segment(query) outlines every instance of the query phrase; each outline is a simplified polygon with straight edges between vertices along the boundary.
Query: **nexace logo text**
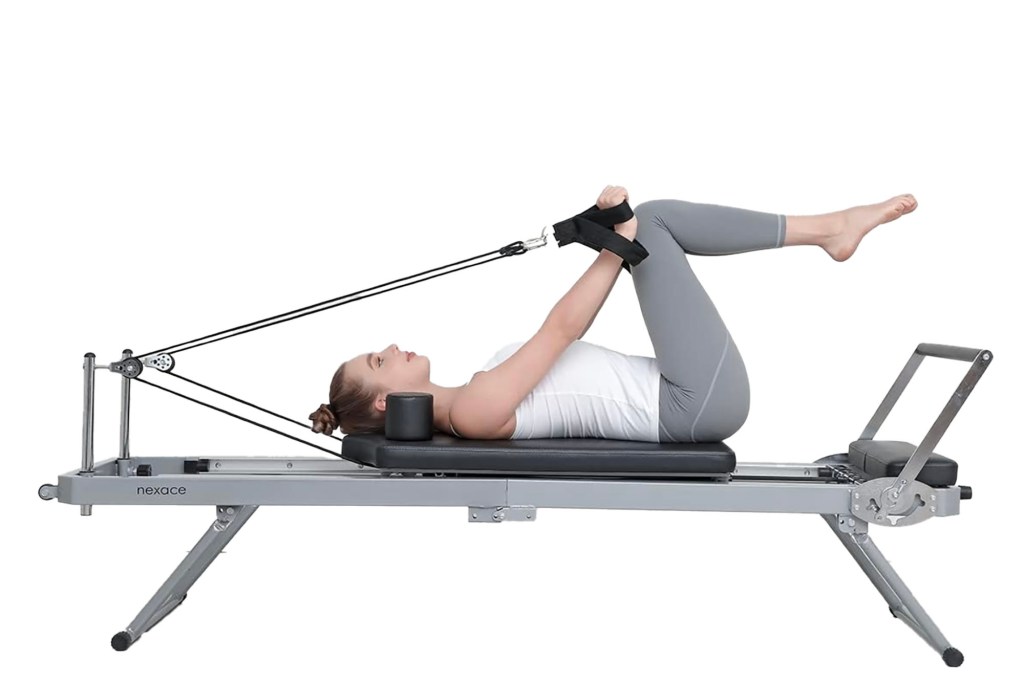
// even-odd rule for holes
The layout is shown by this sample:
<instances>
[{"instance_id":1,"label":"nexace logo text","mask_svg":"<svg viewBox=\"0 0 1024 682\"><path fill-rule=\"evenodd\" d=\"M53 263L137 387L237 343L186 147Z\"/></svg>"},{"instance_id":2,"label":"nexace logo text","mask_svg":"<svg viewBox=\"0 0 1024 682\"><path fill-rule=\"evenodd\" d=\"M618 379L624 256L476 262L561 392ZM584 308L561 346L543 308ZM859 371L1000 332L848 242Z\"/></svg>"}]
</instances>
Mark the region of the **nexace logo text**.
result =
<instances>
[{"instance_id":1,"label":"nexace logo text","mask_svg":"<svg viewBox=\"0 0 1024 682\"><path fill-rule=\"evenodd\" d=\"M137 495L155 496L166 495L186 495L186 486L173 486L169 487L165 486L161 487L143 486L137 487Z\"/></svg>"}]
</instances>

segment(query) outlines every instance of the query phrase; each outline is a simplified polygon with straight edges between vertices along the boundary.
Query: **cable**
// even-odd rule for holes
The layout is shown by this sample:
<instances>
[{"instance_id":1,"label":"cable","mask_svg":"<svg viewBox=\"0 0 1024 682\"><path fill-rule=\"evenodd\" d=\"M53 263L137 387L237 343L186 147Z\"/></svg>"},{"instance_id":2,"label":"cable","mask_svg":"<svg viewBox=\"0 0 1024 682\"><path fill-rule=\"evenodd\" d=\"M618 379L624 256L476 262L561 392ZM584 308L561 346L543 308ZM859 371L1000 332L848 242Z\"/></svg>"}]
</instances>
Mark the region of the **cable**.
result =
<instances>
[{"instance_id":1,"label":"cable","mask_svg":"<svg viewBox=\"0 0 1024 682\"><path fill-rule=\"evenodd\" d=\"M235 327L146 353L136 355L136 357L145 357L161 353L173 352L177 353L211 343L326 310L355 301L391 291L424 281L520 253L525 253L522 242L514 242L502 248L443 266L405 277L372 287L340 296L253 322ZM411 282L385 290L341 301L349 297L427 274L491 255L497 253L502 254L493 258Z\"/></svg>"},{"instance_id":2,"label":"cable","mask_svg":"<svg viewBox=\"0 0 1024 682\"><path fill-rule=\"evenodd\" d=\"M187 378L182 375L169 371L164 373L176 377L182 380L205 389L241 403L255 409L272 415L281 419L297 425L303 428L310 428L309 424L295 420L231 395L196 381ZM344 439L331 434L323 434L340 442Z\"/></svg>"},{"instance_id":3,"label":"cable","mask_svg":"<svg viewBox=\"0 0 1024 682\"><path fill-rule=\"evenodd\" d=\"M156 388L223 413L272 432L314 448L324 451L336 457L340 457L340 453L308 442L302 439L249 419L183 394L173 390L145 380L138 376L134 380Z\"/></svg>"},{"instance_id":4,"label":"cable","mask_svg":"<svg viewBox=\"0 0 1024 682\"><path fill-rule=\"evenodd\" d=\"M547 243L543 230L540 238L513 242L501 248L443 266L426 270L419 273L290 311L163 348L134 356L141 358L162 353L173 352L177 353L326 310L359 300L402 288L448 274L510 256L520 255ZM136 376L137 381L185 399L335 456L340 454L266 425ZM165 373L217 394L307 429L307 424L287 417L175 373L169 371ZM409 282L408 281L441 270L446 271ZM474 263L469 263L498 253L494 258ZM340 442L344 440L331 434L325 434ZM454 268L465 263L471 264Z\"/></svg>"}]
</instances>

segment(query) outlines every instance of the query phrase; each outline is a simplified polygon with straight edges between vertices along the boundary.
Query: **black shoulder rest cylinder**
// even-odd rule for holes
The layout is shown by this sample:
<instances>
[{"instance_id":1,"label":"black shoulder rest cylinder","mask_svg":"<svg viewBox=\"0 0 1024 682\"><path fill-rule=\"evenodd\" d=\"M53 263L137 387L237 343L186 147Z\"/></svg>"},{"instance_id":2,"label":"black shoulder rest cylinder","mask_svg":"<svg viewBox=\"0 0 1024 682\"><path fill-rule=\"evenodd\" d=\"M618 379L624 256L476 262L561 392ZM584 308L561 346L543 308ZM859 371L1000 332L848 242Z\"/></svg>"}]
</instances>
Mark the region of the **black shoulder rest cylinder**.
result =
<instances>
[{"instance_id":1,"label":"black shoulder rest cylinder","mask_svg":"<svg viewBox=\"0 0 1024 682\"><path fill-rule=\"evenodd\" d=\"M433 397L432 393L414 392L394 392L388 394L386 398L385 428L384 433L386 439L404 441L424 441L433 439Z\"/></svg>"},{"instance_id":2,"label":"black shoulder rest cylinder","mask_svg":"<svg viewBox=\"0 0 1024 682\"><path fill-rule=\"evenodd\" d=\"M605 209L599 209L596 204L580 214L554 224L553 228L555 237L559 247L575 242L583 244L599 252L605 248L623 258L622 267L629 271L631 267L641 262L649 253L639 242L630 240L613 231L614 225L628 221L634 214L628 203L624 201L619 205Z\"/></svg>"}]
</instances>

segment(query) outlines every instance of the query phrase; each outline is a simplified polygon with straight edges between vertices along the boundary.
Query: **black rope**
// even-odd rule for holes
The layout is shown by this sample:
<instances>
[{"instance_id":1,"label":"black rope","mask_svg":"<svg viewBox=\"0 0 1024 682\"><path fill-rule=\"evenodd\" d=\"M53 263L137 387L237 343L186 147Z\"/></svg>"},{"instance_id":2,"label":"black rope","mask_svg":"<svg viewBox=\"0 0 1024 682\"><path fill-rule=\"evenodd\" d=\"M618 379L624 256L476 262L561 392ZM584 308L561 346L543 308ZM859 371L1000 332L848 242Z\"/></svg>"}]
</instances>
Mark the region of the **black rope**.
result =
<instances>
[{"instance_id":1,"label":"black rope","mask_svg":"<svg viewBox=\"0 0 1024 682\"><path fill-rule=\"evenodd\" d=\"M136 376L134 380L159 389L188 400L210 408L272 432L314 448L324 451L336 457L340 457L340 453L308 442L302 439L249 419L183 394L160 385L145 380Z\"/></svg>"},{"instance_id":2,"label":"black rope","mask_svg":"<svg viewBox=\"0 0 1024 682\"><path fill-rule=\"evenodd\" d=\"M510 256L523 254L535 247L528 247L520 240L495 250L382 284L242 325L135 356L144 357L172 351L178 353L197 347L326 310L359 300L420 283L441 276ZM335 456L341 456L338 452L317 445L269 426L136 376L137 381L185 399ZM309 428L308 424L290 418L172 372L165 372L182 380L304 428ZM446 271L409 282L405 282L441 270ZM474 263L469 262L497 254L494 258ZM330 434L324 434L339 442L344 440ZM458 268L454 267L465 263L471 264ZM391 287L402 282L407 283Z\"/></svg>"},{"instance_id":3,"label":"black rope","mask_svg":"<svg viewBox=\"0 0 1024 682\"><path fill-rule=\"evenodd\" d=\"M526 252L521 241L512 243L499 249L429 270L365 289L249 323L245 324L153 351L135 355L142 357L168 352L178 353L207 344L222 340L340 306L352 302L402 288L414 284L513 255L517 255ZM445 272L389 289L342 301L350 297L413 278L491 255L497 253L502 254L490 259Z\"/></svg>"},{"instance_id":4,"label":"black rope","mask_svg":"<svg viewBox=\"0 0 1024 682\"><path fill-rule=\"evenodd\" d=\"M164 374L167 374L220 395L281 419L297 425L301 427L309 429L311 424L306 423L290 418L231 395L224 392L170 371ZM341 442L344 440L332 434L322 434Z\"/></svg>"}]
</instances>

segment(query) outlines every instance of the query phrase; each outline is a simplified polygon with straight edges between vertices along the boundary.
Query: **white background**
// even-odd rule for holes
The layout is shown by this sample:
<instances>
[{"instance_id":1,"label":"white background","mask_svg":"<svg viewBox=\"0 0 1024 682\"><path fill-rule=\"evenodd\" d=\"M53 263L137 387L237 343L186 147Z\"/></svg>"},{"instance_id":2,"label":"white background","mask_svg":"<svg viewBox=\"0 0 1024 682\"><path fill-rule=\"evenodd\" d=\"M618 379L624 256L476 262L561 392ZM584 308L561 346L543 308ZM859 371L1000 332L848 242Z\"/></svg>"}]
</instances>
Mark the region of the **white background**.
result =
<instances>
[{"instance_id":1,"label":"white background","mask_svg":"<svg viewBox=\"0 0 1024 682\"><path fill-rule=\"evenodd\" d=\"M992 679L1019 665L1020 566L1015 557L1021 335L1015 331L1021 281L1019 27L998 3L701 3L266 3L11 2L0 11L0 204L5 364L2 407L6 465L0 488L5 526L1 673L8 679L153 680L297 678L495 680L767 678L838 679L944 673L939 656L898 620L818 516L541 509L537 523L470 525L464 508L261 508L175 613L124 655L108 647L210 523L207 507L98 507L90 519L35 492L81 462L81 356L90 350L107 363L127 347L144 352L498 248L589 207L606 183L627 186L633 202L670 197L792 214L825 212L913 191L921 204L916 213L871 232L852 259L840 265L813 246L692 260L745 358L753 390L750 419L729 442L742 461L806 462L847 449L920 341L992 349L996 359L937 449L960 462L960 481L976 490L961 514L902 529L872 528L872 536L965 660L959 679ZM552 246L180 355L179 372L300 419L326 400L331 373L347 357L394 343L430 357L438 384L461 384L503 344L528 337L596 255L590 250ZM138 384L133 393L131 447L138 456L313 455L316 451ZM878 437L919 442L968 366L929 358ZM653 355L628 274L623 274L586 340L632 354ZM98 373L96 459L116 456L119 380Z\"/></svg>"}]
</instances>

